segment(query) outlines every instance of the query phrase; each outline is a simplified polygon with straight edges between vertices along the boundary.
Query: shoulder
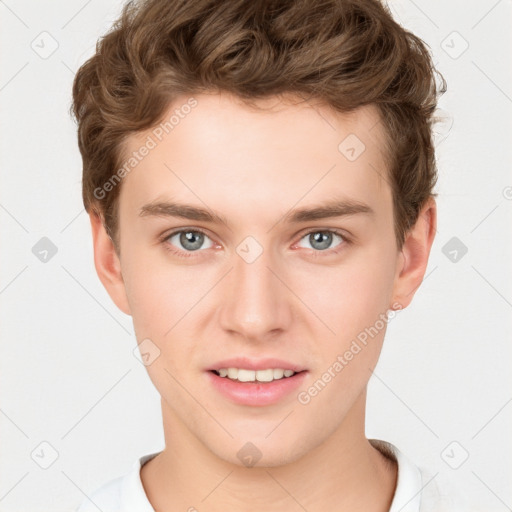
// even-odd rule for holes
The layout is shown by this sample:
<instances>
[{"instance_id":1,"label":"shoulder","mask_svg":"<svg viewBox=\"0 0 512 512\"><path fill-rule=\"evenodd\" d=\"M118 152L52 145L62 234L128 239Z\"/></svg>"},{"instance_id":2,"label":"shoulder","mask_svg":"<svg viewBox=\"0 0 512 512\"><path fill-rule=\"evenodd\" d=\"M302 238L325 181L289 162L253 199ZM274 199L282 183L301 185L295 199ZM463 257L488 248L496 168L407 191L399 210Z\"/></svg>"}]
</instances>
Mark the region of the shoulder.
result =
<instances>
[{"instance_id":1,"label":"shoulder","mask_svg":"<svg viewBox=\"0 0 512 512\"><path fill-rule=\"evenodd\" d=\"M107 482L97 489L89 496L85 498L75 512L96 512L100 510L107 512L121 512L121 491L123 484L124 476L120 476Z\"/></svg>"}]
</instances>

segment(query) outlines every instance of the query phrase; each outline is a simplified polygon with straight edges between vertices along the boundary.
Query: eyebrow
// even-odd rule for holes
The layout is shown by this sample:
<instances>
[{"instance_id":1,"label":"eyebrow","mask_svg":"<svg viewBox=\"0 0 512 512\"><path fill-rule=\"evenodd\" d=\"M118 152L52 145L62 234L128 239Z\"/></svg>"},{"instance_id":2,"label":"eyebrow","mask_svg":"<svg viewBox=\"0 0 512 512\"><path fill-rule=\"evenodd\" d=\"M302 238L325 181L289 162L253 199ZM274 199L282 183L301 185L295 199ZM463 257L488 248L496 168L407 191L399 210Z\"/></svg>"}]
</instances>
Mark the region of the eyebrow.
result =
<instances>
[{"instance_id":1,"label":"eyebrow","mask_svg":"<svg viewBox=\"0 0 512 512\"><path fill-rule=\"evenodd\" d=\"M361 214L374 215L374 210L367 204L357 201L349 199L340 199L326 202L320 205L296 209L289 211L283 218L283 222L293 224L330 218ZM207 222L221 224L228 226L229 224L226 218L210 210L200 207L167 201L155 201L142 206L139 212L140 217L150 216L165 217L176 217L190 220Z\"/></svg>"}]
</instances>

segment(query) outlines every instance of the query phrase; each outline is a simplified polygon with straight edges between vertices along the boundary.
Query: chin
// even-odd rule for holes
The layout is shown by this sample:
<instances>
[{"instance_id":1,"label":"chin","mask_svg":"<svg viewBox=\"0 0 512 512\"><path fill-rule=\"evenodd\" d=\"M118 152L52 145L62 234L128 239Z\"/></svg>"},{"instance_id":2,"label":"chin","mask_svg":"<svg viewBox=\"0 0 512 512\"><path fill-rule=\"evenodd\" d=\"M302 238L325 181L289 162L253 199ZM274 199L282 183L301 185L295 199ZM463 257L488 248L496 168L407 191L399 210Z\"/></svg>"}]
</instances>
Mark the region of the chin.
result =
<instances>
[{"instance_id":1,"label":"chin","mask_svg":"<svg viewBox=\"0 0 512 512\"><path fill-rule=\"evenodd\" d=\"M230 464L250 468L272 468L290 464L301 458L311 448L302 445L297 430L291 435L284 431L280 433L276 431L269 436L266 428L264 433L258 432L253 434L249 431L232 439L226 440L222 443L217 442L205 443L213 454ZM309 444L313 440L309 439Z\"/></svg>"}]
</instances>

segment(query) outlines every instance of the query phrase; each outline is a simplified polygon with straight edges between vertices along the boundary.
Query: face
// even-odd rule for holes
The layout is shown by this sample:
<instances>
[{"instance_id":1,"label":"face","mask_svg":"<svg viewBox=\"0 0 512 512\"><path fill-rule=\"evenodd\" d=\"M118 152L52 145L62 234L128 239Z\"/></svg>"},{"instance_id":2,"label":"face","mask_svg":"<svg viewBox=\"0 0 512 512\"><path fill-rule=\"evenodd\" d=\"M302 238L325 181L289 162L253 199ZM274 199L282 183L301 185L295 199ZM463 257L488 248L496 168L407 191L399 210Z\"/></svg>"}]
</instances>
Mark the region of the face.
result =
<instances>
[{"instance_id":1,"label":"face","mask_svg":"<svg viewBox=\"0 0 512 512\"><path fill-rule=\"evenodd\" d=\"M270 110L256 112L226 93L194 96L198 103L166 134L149 130L128 138L127 155L139 149L150 138L156 143L124 179L119 199L120 266L126 298L126 312L132 315L137 341L151 347L147 372L162 398L168 428L179 424L219 457L234 464L242 464L236 453L249 441L263 454L258 465L270 466L292 462L325 441L352 415L377 362L385 331L384 314L393 307L401 257L394 234L392 195L384 167L383 134L377 111L371 105L346 116L311 103L283 103L276 98L259 102ZM270 382L234 382L211 371L229 367L262 370L292 368L297 374ZM167 118L188 99L174 103ZM240 372L240 379L256 377L257 373ZM257 374L264 380L275 373L267 371Z\"/></svg>"}]
</instances>

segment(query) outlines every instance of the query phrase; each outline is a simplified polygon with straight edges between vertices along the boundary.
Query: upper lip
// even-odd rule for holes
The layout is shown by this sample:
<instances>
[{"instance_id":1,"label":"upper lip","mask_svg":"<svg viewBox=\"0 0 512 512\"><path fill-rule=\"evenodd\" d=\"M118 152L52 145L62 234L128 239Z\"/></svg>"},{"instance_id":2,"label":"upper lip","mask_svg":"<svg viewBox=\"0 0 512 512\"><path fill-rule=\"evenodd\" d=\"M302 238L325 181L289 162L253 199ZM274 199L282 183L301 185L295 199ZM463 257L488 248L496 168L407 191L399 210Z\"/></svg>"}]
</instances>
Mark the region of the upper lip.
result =
<instances>
[{"instance_id":1,"label":"upper lip","mask_svg":"<svg viewBox=\"0 0 512 512\"><path fill-rule=\"evenodd\" d=\"M302 365L289 362L276 358L252 359L248 357L238 357L234 358L231 358L219 361L215 363L206 370L218 370L222 368L233 368L253 370L276 369L291 370L297 373L306 369Z\"/></svg>"}]
</instances>

